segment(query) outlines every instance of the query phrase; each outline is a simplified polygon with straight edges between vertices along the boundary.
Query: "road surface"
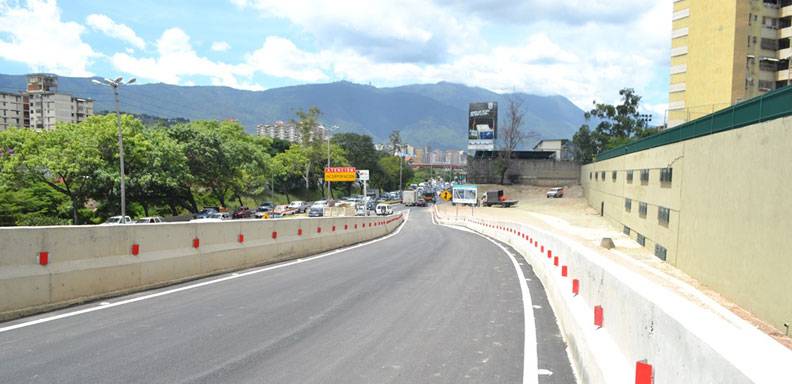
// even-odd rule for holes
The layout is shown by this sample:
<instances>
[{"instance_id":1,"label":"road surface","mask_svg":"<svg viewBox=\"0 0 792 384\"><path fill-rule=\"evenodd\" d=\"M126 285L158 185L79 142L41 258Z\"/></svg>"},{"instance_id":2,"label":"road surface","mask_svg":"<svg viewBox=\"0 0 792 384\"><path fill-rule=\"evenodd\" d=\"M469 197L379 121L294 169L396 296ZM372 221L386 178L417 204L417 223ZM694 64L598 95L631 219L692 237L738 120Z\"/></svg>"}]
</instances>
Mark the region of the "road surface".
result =
<instances>
[{"instance_id":1,"label":"road surface","mask_svg":"<svg viewBox=\"0 0 792 384\"><path fill-rule=\"evenodd\" d=\"M525 382L570 383L574 381L561 336L540 284L524 261L519 258L528 286L534 322L526 328L520 284L514 262L494 242L472 233L433 224L429 209L413 209L401 231L383 240L297 263L208 278L162 289L120 297L0 324L0 383L522 383L525 368ZM536 340L536 349L525 348L525 340Z\"/></svg>"}]
</instances>

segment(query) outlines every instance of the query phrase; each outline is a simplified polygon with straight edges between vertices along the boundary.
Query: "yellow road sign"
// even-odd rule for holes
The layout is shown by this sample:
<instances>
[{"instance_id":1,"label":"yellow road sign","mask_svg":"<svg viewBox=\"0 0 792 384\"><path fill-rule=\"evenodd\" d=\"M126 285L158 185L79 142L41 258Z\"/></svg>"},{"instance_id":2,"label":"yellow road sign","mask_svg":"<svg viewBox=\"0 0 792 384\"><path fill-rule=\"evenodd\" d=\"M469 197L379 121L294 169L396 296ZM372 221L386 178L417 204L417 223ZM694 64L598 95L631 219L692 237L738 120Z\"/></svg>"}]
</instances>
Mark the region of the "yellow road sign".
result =
<instances>
[{"instance_id":1,"label":"yellow road sign","mask_svg":"<svg viewBox=\"0 0 792 384\"><path fill-rule=\"evenodd\" d=\"M450 191L446 190L445 190L440 193L440 197L444 200L446 201L450 201L452 197L452 193Z\"/></svg>"}]
</instances>

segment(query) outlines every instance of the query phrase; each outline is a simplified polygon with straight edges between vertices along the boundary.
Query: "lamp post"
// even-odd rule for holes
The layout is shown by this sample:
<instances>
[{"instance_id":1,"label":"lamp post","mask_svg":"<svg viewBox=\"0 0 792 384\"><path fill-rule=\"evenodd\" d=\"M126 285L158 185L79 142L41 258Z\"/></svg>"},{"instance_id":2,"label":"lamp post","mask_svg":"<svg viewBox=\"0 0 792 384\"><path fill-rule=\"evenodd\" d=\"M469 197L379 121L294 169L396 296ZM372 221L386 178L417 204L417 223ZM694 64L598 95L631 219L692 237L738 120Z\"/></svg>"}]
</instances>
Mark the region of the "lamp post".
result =
<instances>
[{"instance_id":1,"label":"lamp post","mask_svg":"<svg viewBox=\"0 0 792 384\"><path fill-rule=\"evenodd\" d=\"M339 128L336 125L326 128L325 135L327 139L327 168L329 168L331 164L330 138L331 138L330 132L335 130ZM328 181L326 181L327 185L327 198L328 202L332 198L331 193L331 183Z\"/></svg>"},{"instance_id":2,"label":"lamp post","mask_svg":"<svg viewBox=\"0 0 792 384\"><path fill-rule=\"evenodd\" d=\"M118 90L119 86L132 84L137 80L133 78L124 83L122 77L119 77L114 80L108 79L104 79L104 81L93 79L92 82L98 85L108 86L113 89L115 103L117 127L118 131L119 160L120 168L120 184L121 206L121 222L126 223L125 179L124 156L123 142L121 122L120 111L120 103Z\"/></svg>"}]
</instances>

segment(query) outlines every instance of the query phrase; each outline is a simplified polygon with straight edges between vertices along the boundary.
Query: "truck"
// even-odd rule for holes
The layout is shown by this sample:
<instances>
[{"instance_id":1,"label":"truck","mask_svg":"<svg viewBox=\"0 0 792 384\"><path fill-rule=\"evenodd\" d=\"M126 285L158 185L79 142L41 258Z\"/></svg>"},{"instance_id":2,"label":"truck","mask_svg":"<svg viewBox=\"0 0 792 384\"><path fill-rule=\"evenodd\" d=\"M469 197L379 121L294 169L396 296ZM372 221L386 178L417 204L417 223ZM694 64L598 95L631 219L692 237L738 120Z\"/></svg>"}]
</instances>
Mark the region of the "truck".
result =
<instances>
[{"instance_id":1,"label":"truck","mask_svg":"<svg viewBox=\"0 0 792 384\"><path fill-rule=\"evenodd\" d=\"M516 200L508 200L504 194L502 190L495 190L491 191L487 191L484 199L482 205L486 207L496 206L500 206L506 208L516 205L519 202Z\"/></svg>"},{"instance_id":2,"label":"truck","mask_svg":"<svg viewBox=\"0 0 792 384\"><path fill-rule=\"evenodd\" d=\"M404 190L406 191L402 191L402 203L406 206L412 206L416 205L416 203L419 197L418 195L418 191L414 190Z\"/></svg>"}]
</instances>

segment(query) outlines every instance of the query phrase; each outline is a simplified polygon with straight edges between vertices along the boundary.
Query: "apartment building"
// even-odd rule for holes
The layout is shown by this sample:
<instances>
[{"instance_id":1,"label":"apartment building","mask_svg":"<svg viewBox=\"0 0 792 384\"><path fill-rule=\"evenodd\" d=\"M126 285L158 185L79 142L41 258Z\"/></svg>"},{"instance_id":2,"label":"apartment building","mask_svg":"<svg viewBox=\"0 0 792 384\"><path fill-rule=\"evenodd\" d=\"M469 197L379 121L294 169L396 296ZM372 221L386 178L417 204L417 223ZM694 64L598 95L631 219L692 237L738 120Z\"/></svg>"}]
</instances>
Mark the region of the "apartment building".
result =
<instances>
[{"instance_id":1,"label":"apartment building","mask_svg":"<svg viewBox=\"0 0 792 384\"><path fill-rule=\"evenodd\" d=\"M16 127L30 128L47 130L55 128L57 123L79 123L94 113L94 100L76 97L69 94L57 93L57 76L50 74L29 74L27 78L26 90L19 93L0 93L0 130Z\"/></svg>"},{"instance_id":2,"label":"apartment building","mask_svg":"<svg viewBox=\"0 0 792 384\"><path fill-rule=\"evenodd\" d=\"M774 89L788 85L790 77L790 38L792 34L792 0L674 0L674 11L672 17L672 40L669 94L668 128L715 112L741 101L749 99Z\"/></svg>"},{"instance_id":3,"label":"apartment building","mask_svg":"<svg viewBox=\"0 0 792 384\"><path fill-rule=\"evenodd\" d=\"M23 108L22 103L23 97L19 94L0 92L0 131L14 127L23 127Z\"/></svg>"},{"instance_id":4,"label":"apartment building","mask_svg":"<svg viewBox=\"0 0 792 384\"><path fill-rule=\"evenodd\" d=\"M264 136L287 141L293 143L302 143L302 131L292 122L276 121L269 124L261 124L257 125L256 130L258 136ZM326 128L322 125L318 125L313 131L309 140L324 140L327 133Z\"/></svg>"}]
</instances>

